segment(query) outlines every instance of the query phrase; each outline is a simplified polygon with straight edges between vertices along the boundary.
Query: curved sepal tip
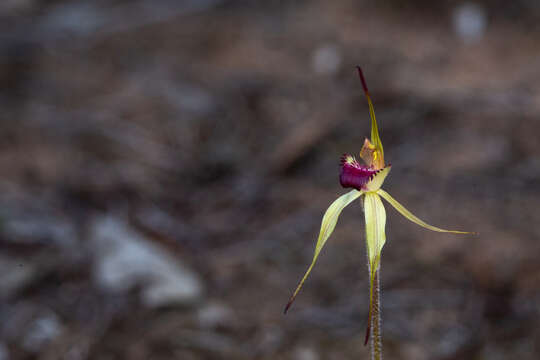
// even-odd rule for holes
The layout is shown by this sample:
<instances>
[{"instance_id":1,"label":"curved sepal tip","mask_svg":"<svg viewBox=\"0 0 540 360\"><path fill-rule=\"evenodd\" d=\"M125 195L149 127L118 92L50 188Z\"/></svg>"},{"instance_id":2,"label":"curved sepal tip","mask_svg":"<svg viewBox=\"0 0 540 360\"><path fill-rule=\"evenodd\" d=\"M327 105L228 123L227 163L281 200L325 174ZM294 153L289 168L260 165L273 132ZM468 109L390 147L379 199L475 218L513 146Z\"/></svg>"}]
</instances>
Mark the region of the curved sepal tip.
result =
<instances>
[{"instance_id":1,"label":"curved sepal tip","mask_svg":"<svg viewBox=\"0 0 540 360\"><path fill-rule=\"evenodd\" d=\"M284 309L284 313L286 313L292 304L312 269L320 253L326 242L332 233L337 223L339 216L344 208L363 194L363 191L353 190L337 198L329 207L325 213L322 220L319 236L316 244L314 256L310 265Z\"/></svg>"}]
</instances>

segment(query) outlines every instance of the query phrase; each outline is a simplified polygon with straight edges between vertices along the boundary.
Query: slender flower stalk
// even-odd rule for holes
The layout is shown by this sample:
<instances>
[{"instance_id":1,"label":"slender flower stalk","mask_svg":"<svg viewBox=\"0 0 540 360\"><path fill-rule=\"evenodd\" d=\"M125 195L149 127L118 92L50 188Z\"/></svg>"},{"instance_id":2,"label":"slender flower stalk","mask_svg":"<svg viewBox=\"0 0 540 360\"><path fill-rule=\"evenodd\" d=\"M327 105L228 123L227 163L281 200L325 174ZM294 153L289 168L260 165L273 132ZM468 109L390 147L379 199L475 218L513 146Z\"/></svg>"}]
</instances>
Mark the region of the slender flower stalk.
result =
<instances>
[{"instance_id":1,"label":"slender flower stalk","mask_svg":"<svg viewBox=\"0 0 540 360\"><path fill-rule=\"evenodd\" d=\"M369 318L369 325L372 329L371 344L371 360L382 360L382 341L381 326L380 303L380 269L378 269L375 274L374 285L374 289L371 320ZM369 328L366 332L365 344L367 344L369 337Z\"/></svg>"},{"instance_id":2,"label":"slender flower stalk","mask_svg":"<svg viewBox=\"0 0 540 360\"><path fill-rule=\"evenodd\" d=\"M380 317L380 261L382 249L386 241L385 229L386 221L386 213L381 197L406 218L420 226L432 231L459 234L473 234L470 232L442 229L428 224L414 215L385 191L381 187L391 168L391 164L385 165L383 145L380 138L373 105L361 68L357 67L358 73L368 102L371 121L371 139L366 138L359 154L365 165L360 164L352 155L344 154L341 159L340 176L340 184L345 188L354 189L336 199L327 210L323 217L320 231L312 261L286 306L284 312L287 312L305 282L318 258L322 249L336 226L339 216L344 208L355 200L359 198L363 205L365 219L366 241L370 286L368 318L365 341L366 346L371 335L371 352L373 360L380 360L382 356L382 351Z\"/></svg>"}]
</instances>

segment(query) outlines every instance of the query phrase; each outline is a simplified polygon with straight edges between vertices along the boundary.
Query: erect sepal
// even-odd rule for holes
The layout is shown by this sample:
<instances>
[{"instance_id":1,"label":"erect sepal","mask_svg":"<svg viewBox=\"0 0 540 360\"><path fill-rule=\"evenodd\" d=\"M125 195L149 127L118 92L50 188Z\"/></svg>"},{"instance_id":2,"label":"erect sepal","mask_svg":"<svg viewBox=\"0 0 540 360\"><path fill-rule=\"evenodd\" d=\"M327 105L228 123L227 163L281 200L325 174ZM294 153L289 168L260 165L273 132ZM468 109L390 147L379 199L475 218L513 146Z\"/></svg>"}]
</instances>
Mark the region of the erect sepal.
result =
<instances>
[{"instance_id":1,"label":"erect sepal","mask_svg":"<svg viewBox=\"0 0 540 360\"><path fill-rule=\"evenodd\" d=\"M366 83L361 67L357 66L358 73L361 80L366 97L368 101L369 109L371 120L371 143L374 148L372 155L372 163L367 165L373 165L376 169L380 169L385 166L384 159L384 152L381 139L380 138L376 119L374 109Z\"/></svg>"},{"instance_id":2,"label":"erect sepal","mask_svg":"<svg viewBox=\"0 0 540 360\"><path fill-rule=\"evenodd\" d=\"M363 191L353 190L341 196L332 203L324 215L322 221L319 236L316 245L314 255L311 263L305 274L291 297L284 310L284 314L287 312L315 264L320 252L336 226L339 216L343 209L353 201L362 195Z\"/></svg>"}]
</instances>

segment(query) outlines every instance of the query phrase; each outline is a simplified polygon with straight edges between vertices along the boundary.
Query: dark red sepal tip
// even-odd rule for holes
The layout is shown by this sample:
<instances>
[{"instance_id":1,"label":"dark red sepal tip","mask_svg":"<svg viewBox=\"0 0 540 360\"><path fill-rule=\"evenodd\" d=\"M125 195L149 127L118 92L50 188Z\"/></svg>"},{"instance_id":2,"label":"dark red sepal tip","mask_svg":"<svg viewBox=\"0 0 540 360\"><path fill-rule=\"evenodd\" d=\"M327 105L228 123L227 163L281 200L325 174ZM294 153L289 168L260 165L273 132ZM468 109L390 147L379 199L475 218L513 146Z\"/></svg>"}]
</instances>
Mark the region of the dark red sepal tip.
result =
<instances>
[{"instance_id":1,"label":"dark red sepal tip","mask_svg":"<svg viewBox=\"0 0 540 360\"><path fill-rule=\"evenodd\" d=\"M289 301L285 307L283 313L284 314L286 314L292 304L292 301Z\"/></svg>"},{"instance_id":2,"label":"dark red sepal tip","mask_svg":"<svg viewBox=\"0 0 540 360\"><path fill-rule=\"evenodd\" d=\"M371 327L369 324L366 330L366 333L365 338L364 345L365 347L368 343L370 336Z\"/></svg>"},{"instance_id":3,"label":"dark red sepal tip","mask_svg":"<svg viewBox=\"0 0 540 360\"><path fill-rule=\"evenodd\" d=\"M359 77L360 77L363 88L366 94L370 94L369 93L364 76L362 70L360 66L356 66L356 67L358 71Z\"/></svg>"}]
</instances>

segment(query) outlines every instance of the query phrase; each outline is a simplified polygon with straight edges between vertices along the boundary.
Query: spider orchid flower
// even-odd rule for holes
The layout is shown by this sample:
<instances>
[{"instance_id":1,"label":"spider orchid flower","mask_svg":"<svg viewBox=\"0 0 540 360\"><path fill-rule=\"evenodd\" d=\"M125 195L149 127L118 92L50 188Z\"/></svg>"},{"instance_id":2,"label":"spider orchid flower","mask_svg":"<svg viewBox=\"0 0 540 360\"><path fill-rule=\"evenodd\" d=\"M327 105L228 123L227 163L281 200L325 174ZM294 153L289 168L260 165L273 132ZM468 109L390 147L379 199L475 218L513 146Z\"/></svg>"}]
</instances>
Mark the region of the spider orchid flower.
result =
<instances>
[{"instance_id":1,"label":"spider orchid flower","mask_svg":"<svg viewBox=\"0 0 540 360\"><path fill-rule=\"evenodd\" d=\"M370 280L370 295L369 316L365 342L367 343L374 314L374 285L380 264L381 252L386 240L385 232L386 214L381 197L385 200L407 219L431 231L460 234L471 234L468 232L442 229L428 224L414 215L385 191L381 187L391 168L391 164L385 165L383 146L379 134L373 106L361 68L357 67L358 71L368 103L371 120L371 140L365 139L359 155L365 164L360 164L352 155L344 154L341 159L340 177L340 184L345 188L352 188L353 190L341 196L330 205L323 217L321 226L312 261L305 274L287 304L284 311L286 313L290 307L312 269L322 249L335 228L339 215L346 206L358 199L362 202L365 218L367 251ZM378 314L378 303L376 308Z\"/></svg>"}]
</instances>

